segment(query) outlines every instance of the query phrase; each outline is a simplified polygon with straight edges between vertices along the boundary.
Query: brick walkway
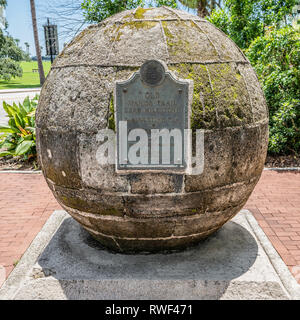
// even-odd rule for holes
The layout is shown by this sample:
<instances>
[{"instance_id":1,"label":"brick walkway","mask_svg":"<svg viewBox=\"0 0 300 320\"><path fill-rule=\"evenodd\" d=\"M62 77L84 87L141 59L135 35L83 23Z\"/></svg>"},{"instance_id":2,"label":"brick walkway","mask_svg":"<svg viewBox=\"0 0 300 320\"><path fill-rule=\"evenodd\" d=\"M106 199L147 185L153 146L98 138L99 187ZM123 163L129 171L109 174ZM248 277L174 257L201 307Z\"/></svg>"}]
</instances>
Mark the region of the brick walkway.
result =
<instances>
[{"instance_id":1,"label":"brick walkway","mask_svg":"<svg viewBox=\"0 0 300 320\"><path fill-rule=\"evenodd\" d=\"M60 208L44 180L41 174L26 174L0 173L0 266L4 266L6 270L6 276L8 276L15 264L21 257L53 211ZM276 249L300 284L300 173L265 171L245 207L252 212ZM0 273L0 287L2 285Z\"/></svg>"},{"instance_id":2,"label":"brick walkway","mask_svg":"<svg viewBox=\"0 0 300 320\"><path fill-rule=\"evenodd\" d=\"M293 172L271 171L264 171L261 177L245 207L251 211L279 254L299 283L300 285L300 173Z\"/></svg>"},{"instance_id":3,"label":"brick walkway","mask_svg":"<svg viewBox=\"0 0 300 320\"><path fill-rule=\"evenodd\" d=\"M7 277L14 267L14 265L22 256L53 211L60 208L43 178L42 174L26 174L0 173L0 265L5 266Z\"/></svg>"}]
</instances>

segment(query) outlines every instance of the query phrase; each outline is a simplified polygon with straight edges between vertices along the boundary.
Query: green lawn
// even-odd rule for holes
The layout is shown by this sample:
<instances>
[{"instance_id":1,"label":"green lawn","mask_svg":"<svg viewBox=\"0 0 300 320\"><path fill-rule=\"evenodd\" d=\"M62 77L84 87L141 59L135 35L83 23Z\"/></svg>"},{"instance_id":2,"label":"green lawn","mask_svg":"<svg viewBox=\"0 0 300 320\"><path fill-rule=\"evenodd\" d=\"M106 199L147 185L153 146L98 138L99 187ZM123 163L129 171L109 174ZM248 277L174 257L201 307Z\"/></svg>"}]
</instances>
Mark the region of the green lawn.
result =
<instances>
[{"instance_id":1,"label":"green lawn","mask_svg":"<svg viewBox=\"0 0 300 320\"><path fill-rule=\"evenodd\" d=\"M14 78L9 81L1 81L0 79L0 89L6 89L25 88L29 88L40 87L39 77L39 73L37 72L32 72L33 69L38 69L38 66L36 61L26 62L25 61L20 63L23 70L23 76L20 78ZM47 75L49 71L51 66L51 62L49 61L43 61L45 76Z\"/></svg>"}]
</instances>

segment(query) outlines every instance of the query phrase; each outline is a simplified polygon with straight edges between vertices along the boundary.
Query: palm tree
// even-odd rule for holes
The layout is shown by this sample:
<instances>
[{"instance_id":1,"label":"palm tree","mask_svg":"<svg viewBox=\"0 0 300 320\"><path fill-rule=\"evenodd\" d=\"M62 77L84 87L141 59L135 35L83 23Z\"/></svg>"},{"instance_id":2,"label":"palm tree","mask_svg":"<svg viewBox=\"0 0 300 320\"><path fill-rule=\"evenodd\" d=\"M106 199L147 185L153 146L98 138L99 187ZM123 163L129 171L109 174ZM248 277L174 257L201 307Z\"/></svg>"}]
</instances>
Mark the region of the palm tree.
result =
<instances>
[{"instance_id":1,"label":"palm tree","mask_svg":"<svg viewBox=\"0 0 300 320\"><path fill-rule=\"evenodd\" d=\"M44 70L43 67L41 53L38 36L37 23L36 15L35 4L34 0L30 0L31 12L33 29L35 45L36 49L36 54L37 58L39 75L40 79L40 85L42 86L45 80Z\"/></svg>"},{"instance_id":2,"label":"palm tree","mask_svg":"<svg viewBox=\"0 0 300 320\"><path fill-rule=\"evenodd\" d=\"M198 16L203 18L209 15L210 15L213 10L218 5L220 8L222 0L179 0L183 5L191 9L195 9L197 10L197 14Z\"/></svg>"},{"instance_id":3,"label":"palm tree","mask_svg":"<svg viewBox=\"0 0 300 320\"><path fill-rule=\"evenodd\" d=\"M26 48L26 52L29 56L29 50L30 46L28 42L25 42L24 44Z\"/></svg>"}]
</instances>

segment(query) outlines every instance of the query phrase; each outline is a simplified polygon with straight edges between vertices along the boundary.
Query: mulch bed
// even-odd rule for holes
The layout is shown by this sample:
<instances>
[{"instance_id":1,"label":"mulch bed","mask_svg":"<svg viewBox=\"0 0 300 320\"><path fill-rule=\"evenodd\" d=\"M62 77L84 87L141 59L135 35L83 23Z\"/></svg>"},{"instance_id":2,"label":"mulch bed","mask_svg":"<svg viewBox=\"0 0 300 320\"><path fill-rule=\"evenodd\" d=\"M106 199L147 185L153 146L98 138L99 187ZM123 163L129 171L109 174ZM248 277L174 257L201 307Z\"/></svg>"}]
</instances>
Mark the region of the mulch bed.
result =
<instances>
[{"instance_id":1,"label":"mulch bed","mask_svg":"<svg viewBox=\"0 0 300 320\"><path fill-rule=\"evenodd\" d=\"M0 171L12 170L33 171L39 170L41 169L36 159L31 159L26 161L21 159L15 158L3 157L5 158L0 158Z\"/></svg>"},{"instance_id":2,"label":"mulch bed","mask_svg":"<svg viewBox=\"0 0 300 320\"><path fill-rule=\"evenodd\" d=\"M41 169L36 159L32 159L25 161L20 159L4 157L5 158L0 158L0 171L10 170L14 170L31 171L41 170ZM265 167L270 168L281 168L296 167L300 167L300 157L289 155L291 156L268 156L265 163Z\"/></svg>"},{"instance_id":3,"label":"mulch bed","mask_svg":"<svg viewBox=\"0 0 300 320\"><path fill-rule=\"evenodd\" d=\"M285 156L270 156L268 155L265 163L265 167L270 168L275 168L294 167L300 167L300 157L297 157L293 155Z\"/></svg>"}]
</instances>

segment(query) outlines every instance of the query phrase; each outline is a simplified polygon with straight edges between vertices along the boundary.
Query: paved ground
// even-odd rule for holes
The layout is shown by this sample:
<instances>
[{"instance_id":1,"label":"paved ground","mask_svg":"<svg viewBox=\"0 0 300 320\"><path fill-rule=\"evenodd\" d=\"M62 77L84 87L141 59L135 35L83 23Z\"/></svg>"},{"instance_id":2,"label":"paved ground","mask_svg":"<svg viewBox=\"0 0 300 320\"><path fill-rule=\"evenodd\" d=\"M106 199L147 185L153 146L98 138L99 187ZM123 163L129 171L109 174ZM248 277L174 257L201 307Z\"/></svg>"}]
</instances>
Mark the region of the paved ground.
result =
<instances>
[{"instance_id":1,"label":"paved ground","mask_svg":"<svg viewBox=\"0 0 300 320\"><path fill-rule=\"evenodd\" d=\"M21 102L28 96L32 99L36 94L40 92L40 89L11 89L9 90L0 90L0 124L5 124L7 123L7 119L5 116L6 114L2 107L3 101L7 102L8 104Z\"/></svg>"},{"instance_id":2,"label":"paved ground","mask_svg":"<svg viewBox=\"0 0 300 320\"><path fill-rule=\"evenodd\" d=\"M52 212L60 207L54 198L50 190L46 184L41 174L12 174L0 173L0 265L4 266L6 270L6 277L10 273L16 263L20 258L42 227Z\"/></svg>"},{"instance_id":3,"label":"paved ground","mask_svg":"<svg viewBox=\"0 0 300 320\"><path fill-rule=\"evenodd\" d=\"M16 263L21 257L53 211L60 208L47 186L41 174L26 174L0 173L0 267L4 265L7 277ZM300 284L300 173L286 172L265 171L245 207L252 212L274 246Z\"/></svg>"},{"instance_id":4,"label":"paved ground","mask_svg":"<svg viewBox=\"0 0 300 320\"><path fill-rule=\"evenodd\" d=\"M245 207L251 211L270 240L300 285L300 172L286 172L264 171L260 180Z\"/></svg>"}]
</instances>

